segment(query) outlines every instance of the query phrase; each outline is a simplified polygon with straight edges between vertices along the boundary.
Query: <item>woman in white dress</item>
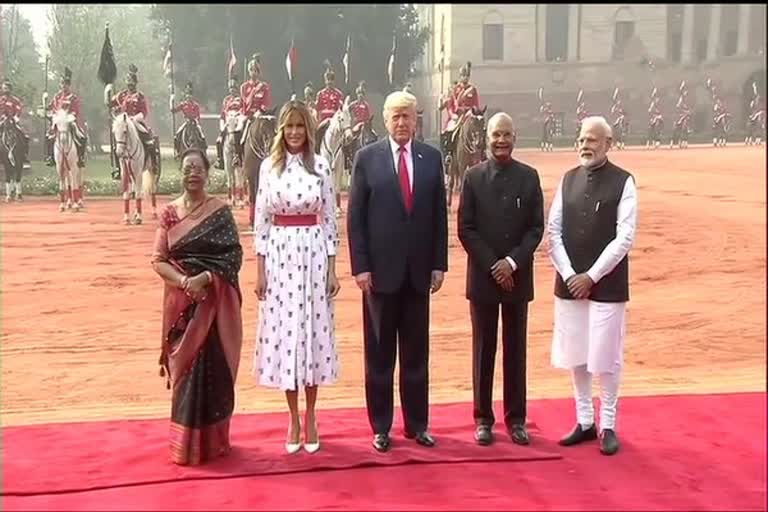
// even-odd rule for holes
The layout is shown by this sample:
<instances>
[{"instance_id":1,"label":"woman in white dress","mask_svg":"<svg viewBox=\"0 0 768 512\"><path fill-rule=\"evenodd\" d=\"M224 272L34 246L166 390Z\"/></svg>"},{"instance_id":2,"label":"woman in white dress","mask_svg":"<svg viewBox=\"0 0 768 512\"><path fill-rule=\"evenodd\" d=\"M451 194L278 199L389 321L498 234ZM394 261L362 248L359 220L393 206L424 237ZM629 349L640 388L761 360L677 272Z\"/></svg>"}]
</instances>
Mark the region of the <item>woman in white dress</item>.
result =
<instances>
[{"instance_id":1,"label":"woman in white dress","mask_svg":"<svg viewBox=\"0 0 768 512\"><path fill-rule=\"evenodd\" d=\"M301 447L301 424L298 408L299 387L304 387L306 397L305 426L303 446L307 452L314 453L320 448L315 409L318 386L335 382L338 377L338 358L335 348L334 312L333 301L340 288L335 271L335 257L339 242L335 214L335 194L330 166L325 158L313 153L315 124L304 102L292 100L282 107L270 157L264 160L260 168L254 227L254 243L258 264L256 294L260 300L254 372L260 384L285 391L290 417L286 446L287 453L296 453Z\"/></svg>"}]
</instances>

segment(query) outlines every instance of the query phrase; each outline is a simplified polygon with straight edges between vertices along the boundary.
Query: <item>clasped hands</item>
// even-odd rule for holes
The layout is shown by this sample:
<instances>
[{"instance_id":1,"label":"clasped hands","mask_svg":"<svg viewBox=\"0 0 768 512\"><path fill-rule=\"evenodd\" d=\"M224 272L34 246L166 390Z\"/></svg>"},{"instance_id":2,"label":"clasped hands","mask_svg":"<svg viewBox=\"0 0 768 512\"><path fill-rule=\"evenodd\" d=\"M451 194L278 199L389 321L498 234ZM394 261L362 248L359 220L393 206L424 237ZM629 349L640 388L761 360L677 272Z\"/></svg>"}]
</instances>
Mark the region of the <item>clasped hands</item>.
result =
<instances>
[{"instance_id":1,"label":"clasped hands","mask_svg":"<svg viewBox=\"0 0 768 512\"><path fill-rule=\"evenodd\" d=\"M586 299L588 298L595 283L587 273L582 273L580 274L576 274L570 277L566 282L567 287L572 296L576 299Z\"/></svg>"},{"instance_id":2,"label":"clasped hands","mask_svg":"<svg viewBox=\"0 0 768 512\"><path fill-rule=\"evenodd\" d=\"M354 276L357 285L365 294L373 291L372 272L363 272ZM431 274L430 293L436 293L441 288L444 280L444 272L439 270L433 270Z\"/></svg>"},{"instance_id":3,"label":"clasped hands","mask_svg":"<svg viewBox=\"0 0 768 512\"><path fill-rule=\"evenodd\" d=\"M505 257L497 261L491 268L491 275L499 286L506 292L511 292L515 284L513 275L514 271L510 263Z\"/></svg>"},{"instance_id":4,"label":"clasped hands","mask_svg":"<svg viewBox=\"0 0 768 512\"><path fill-rule=\"evenodd\" d=\"M208 271L197 274L192 277L185 276L181 279L180 286L184 291L186 295L196 302L201 302L206 299L208 288L212 281L212 277Z\"/></svg>"}]
</instances>

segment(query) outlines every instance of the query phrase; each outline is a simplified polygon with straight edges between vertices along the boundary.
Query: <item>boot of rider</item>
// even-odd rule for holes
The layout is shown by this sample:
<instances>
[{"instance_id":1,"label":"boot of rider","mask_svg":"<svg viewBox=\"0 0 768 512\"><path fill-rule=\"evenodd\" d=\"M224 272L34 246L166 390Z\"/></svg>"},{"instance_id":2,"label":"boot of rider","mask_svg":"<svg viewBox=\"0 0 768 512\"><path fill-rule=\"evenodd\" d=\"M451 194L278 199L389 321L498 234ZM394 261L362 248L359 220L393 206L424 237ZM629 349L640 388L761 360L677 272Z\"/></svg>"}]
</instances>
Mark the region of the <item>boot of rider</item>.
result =
<instances>
[{"instance_id":1,"label":"boot of rider","mask_svg":"<svg viewBox=\"0 0 768 512\"><path fill-rule=\"evenodd\" d=\"M86 141L79 141L76 143L77 157L78 157L77 166L81 169L85 167L85 163Z\"/></svg>"},{"instance_id":2,"label":"boot of rider","mask_svg":"<svg viewBox=\"0 0 768 512\"><path fill-rule=\"evenodd\" d=\"M220 169L224 169L223 145L223 140L221 136L216 140L216 146L217 160L215 164L215 168Z\"/></svg>"},{"instance_id":3,"label":"boot of rider","mask_svg":"<svg viewBox=\"0 0 768 512\"><path fill-rule=\"evenodd\" d=\"M55 165L54 152L54 148L53 139L46 134L45 137L45 151L46 155L45 160L45 165L49 167L54 167Z\"/></svg>"}]
</instances>

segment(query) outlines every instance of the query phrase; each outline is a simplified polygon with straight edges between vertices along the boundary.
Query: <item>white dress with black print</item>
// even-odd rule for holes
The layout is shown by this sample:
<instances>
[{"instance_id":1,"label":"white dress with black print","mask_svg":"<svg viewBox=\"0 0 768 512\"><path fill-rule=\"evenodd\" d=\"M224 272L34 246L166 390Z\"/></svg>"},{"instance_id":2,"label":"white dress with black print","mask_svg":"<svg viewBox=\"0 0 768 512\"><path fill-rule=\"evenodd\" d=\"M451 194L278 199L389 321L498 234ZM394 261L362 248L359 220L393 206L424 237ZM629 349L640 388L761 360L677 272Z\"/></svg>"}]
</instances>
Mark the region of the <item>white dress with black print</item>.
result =
<instances>
[{"instance_id":1,"label":"white dress with black print","mask_svg":"<svg viewBox=\"0 0 768 512\"><path fill-rule=\"evenodd\" d=\"M288 154L284 171L279 174L268 157L261 165L255 209L254 246L257 255L264 255L267 284L266 300L260 301L254 371L260 384L283 390L295 390L301 387L330 384L338 379L339 364L335 346L334 303L327 295L328 257L336 255L339 241L335 215L335 194L332 175L327 159L315 154L314 175L305 170L301 155ZM311 226L276 226L273 221L273 215L318 215L318 224Z\"/></svg>"}]
</instances>

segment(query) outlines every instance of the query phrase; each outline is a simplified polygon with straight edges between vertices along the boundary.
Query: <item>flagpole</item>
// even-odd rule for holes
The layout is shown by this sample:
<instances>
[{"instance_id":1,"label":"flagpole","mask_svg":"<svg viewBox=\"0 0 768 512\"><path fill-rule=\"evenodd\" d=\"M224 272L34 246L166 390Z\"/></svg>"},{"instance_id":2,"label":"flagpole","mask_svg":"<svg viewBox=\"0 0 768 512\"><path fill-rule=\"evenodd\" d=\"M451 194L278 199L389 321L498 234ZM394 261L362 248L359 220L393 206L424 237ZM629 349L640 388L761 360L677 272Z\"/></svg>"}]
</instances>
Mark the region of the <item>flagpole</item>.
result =
<instances>
[{"instance_id":1,"label":"flagpole","mask_svg":"<svg viewBox=\"0 0 768 512\"><path fill-rule=\"evenodd\" d=\"M169 43L170 67L170 91L172 103L175 103L175 91L174 74L173 53L172 44L173 46L172 37L172 32L171 34L171 39ZM176 120L175 113L171 108L172 120L172 137L175 137L176 133Z\"/></svg>"},{"instance_id":2,"label":"flagpole","mask_svg":"<svg viewBox=\"0 0 768 512\"><path fill-rule=\"evenodd\" d=\"M438 131L440 131L442 126L443 112L441 107L442 99L444 92L445 58L445 14L442 14L441 19L440 48L441 53L440 72L440 89L438 95Z\"/></svg>"}]
</instances>

